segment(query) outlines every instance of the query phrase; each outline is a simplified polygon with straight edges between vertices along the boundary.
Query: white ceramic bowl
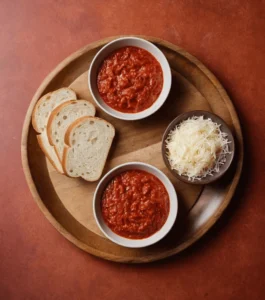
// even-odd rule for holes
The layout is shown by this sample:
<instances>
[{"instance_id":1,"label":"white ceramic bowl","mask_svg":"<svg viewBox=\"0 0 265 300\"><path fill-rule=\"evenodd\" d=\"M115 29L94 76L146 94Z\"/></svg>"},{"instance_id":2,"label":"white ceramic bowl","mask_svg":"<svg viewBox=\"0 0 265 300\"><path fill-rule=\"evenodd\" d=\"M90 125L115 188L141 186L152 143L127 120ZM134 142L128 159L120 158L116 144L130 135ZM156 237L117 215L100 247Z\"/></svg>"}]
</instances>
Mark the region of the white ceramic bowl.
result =
<instances>
[{"instance_id":1,"label":"white ceramic bowl","mask_svg":"<svg viewBox=\"0 0 265 300\"><path fill-rule=\"evenodd\" d=\"M91 63L88 74L88 83L91 94L98 106L108 114L116 118L124 120L137 120L145 118L151 115L157 111L163 104L167 98L171 87L172 77L170 67L168 62L165 56L160 49L150 42L140 38L132 37L123 37L125 38L120 38L113 41L104 46L95 56ZM162 90L158 98L151 107L143 111L136 113L124 113L113 109L105 103L99 94L97 86L97 78L98 70L103 60L111 53L115 50L126 46L132 46L141 48L146 50L152 54L160 64L162 69L164 82Z\"/></svg>"},{"instance_id":2,"label":"white ceramic bowl","mask_svg":"<svg viewBox=\"0 0 265 300\"><path fill-rule=\"evenodd\" d=\"M95 219L100 229L105 236L115 243L125 247L134 248L139 248L148 246L153 244L157 242L163 238L170 230L175 222L177 214L178 208L178 201L175 189L171 182L165 174L158 169L148 164L143 163L139 162L130 162L118 166L109 171L101 180L98 184L94 195L93 204L93 210ZM112 178L121 173L128 170L137 170L135 169L145 171L150 173L157 177L163 184L168 192L170 204L169 214L167 219L165 223L161 229L149 237L144 239L129 239L118 235L111 230L104 221L102 216L101 209L101 203L102 195L107 185L111 180Z\"/></svg>"}]
</instances>

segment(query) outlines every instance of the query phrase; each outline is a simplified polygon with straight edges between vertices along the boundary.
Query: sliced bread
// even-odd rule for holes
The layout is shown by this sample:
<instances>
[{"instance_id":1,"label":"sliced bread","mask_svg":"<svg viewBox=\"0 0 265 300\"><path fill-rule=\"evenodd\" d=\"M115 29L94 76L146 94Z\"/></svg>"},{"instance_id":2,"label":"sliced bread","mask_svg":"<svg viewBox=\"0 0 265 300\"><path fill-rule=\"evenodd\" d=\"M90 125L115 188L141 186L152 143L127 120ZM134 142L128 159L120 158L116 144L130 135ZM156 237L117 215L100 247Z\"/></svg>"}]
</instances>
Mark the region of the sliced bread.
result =
<instances>
[{"instance_id":1,"label":"sliced bread","mask_svg":"<svg viewBox=\"0 0 265 300\"><path fill-rule=\"evenodd\" d=\"M81 117L86 116L94 116L96 111L94 105L90 102L86 100L70 100L61 104L54 109L51 114L48 121L47 129L47 133L50 144L53 145L59 159L62 162L64 147L65 146L64 141L65 133L68 128L73 122Z\"/></svg>"},{"instance_id":2,"label":"sliced bread","mask_svg":"<svg viewBox=\"0 0 265 300\"><path fill-rule=\"evenodd\" d=\"M40 98L40 99L35 106L32 116L32 123L33 127L37 133L41 133L37 137L39 145L51 163L57 170L58 172L63 173L63 169L60 161L55 151L53 146L50 145L48 138L46 129L48 120L51 113L54 108L58 105L66 101L72 100L76 99L76 95L74 91L68 88L62 88L47 94Z\"/></svg>"},{"instance_id":3,"label":"sliced bread","mask_svg":"<svg viewBox=\"0 0 265 300\"><path fill-rule=\"evenodd\" d=\"M62 88L47 94L40 98L36 104L33 111L32 118L32 125L36 132L41 133L45 131L50 114L55 107L60 104L64 102L69 100L73 100L77 99L76 94L74 91L69 88Z\"/></svg>"},{"instance_id":4,"label":"sliced bread","mask_svg":"<svg viewBox=\"0 0 265 300\"><path fill-rule=\"evenodd\" d=\"M64 149L63 159L63 163L62 163L65 174L71 177L81 177L88 181L95 181L99 179L103 171L106 160L115 134L115 128L109 123L102 119L94 117L83 117L73 122L68 128L65 135L65 143L66 145Z\"/></svg>"}]
</instances>

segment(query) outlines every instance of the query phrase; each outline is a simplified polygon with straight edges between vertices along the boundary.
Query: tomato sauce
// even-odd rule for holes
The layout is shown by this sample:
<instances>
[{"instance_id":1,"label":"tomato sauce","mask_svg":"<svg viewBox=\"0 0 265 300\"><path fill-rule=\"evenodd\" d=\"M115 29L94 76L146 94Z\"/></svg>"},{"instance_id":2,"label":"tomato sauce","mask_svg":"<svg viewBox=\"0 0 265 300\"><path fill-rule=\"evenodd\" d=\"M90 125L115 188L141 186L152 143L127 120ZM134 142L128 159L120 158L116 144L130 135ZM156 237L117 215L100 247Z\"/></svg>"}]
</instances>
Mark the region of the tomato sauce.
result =
<instances>
[{"instance_id":1,"label":"tomato sauce","mask_svg":"<svg viewBox=\"0 0 265 300\"><path fill-rule=\"evenodd\" d=\"M114 109L126 113L135 113L140 112L150 107L156 101L162 90L163 84L163 73L160 65L153 55L143 49L136 47L129 46L118 49L105 59L99 69L97 80L97 84L99 93L104 102Z\"/></svg>"},{"instance_id":2,"label":"tomato sauce","mask_svg":"<svg viewBox=\"0 0 265 300\"><path fill-rule=\"evenodd\" d=\"M129 170L118 175L108 184L103 194L101 205L102 216L105 222L113 232L121 236L132 239L141 239L149 237L159 230L166 222L169 212L169 196L162 182L155 176L147 172L139 170Z\"/></svg>"}]
</instances>

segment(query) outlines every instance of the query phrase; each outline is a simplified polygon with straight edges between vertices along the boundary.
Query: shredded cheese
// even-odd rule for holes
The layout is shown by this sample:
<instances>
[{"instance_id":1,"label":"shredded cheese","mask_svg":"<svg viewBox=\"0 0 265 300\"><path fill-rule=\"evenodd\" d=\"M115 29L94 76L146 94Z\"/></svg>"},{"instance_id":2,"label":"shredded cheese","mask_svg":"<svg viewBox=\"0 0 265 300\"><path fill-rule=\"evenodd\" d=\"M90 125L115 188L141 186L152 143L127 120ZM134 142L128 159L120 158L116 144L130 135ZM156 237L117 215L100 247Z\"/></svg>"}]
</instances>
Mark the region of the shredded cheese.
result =
<instances>
[{"instance_id":1,"label":"shredded cheese","mask_svg":"<svg viewBox=\"0 0 265 300\"><path fill-rule=\"evenodd\" d=\"M179 175L187 176L190 181L199 180L216 172L219 172L220 166L224 164L226 160L226 154L230 153L229 150L229 142L227 138L227 134L221 131L219 125L210 119L204 119L203 116L198 117L194 116L182 122L170 132L166 141L166 147L168 151L167 155L171 168L177 171Z\"/></svg>"}]
</instances>

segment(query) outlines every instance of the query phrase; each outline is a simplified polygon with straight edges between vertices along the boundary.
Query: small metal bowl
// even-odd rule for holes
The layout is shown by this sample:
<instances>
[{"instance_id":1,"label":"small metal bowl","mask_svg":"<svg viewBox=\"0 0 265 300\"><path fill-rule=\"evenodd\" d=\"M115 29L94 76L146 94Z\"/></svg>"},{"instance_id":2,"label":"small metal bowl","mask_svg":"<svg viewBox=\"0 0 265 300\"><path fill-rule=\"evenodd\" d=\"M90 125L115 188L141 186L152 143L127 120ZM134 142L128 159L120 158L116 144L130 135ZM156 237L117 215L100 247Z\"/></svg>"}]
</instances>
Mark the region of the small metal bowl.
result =
<instances>
[{"instance_id":1,"label":"small metal bowl","mask_svg":"<svg viewBox=\"0 0 265 300\"><path fill-rule=\"evenodd\" d=\"M187 183L198 185L203 185L211 183L217 180L222 177L229 168L233 160L235 151L235 145L234 138L227 124L221 118L214 114L209 112L200 110L192 111L180 115L173 120L169 125L164 133L162 140L162 153L164 162L169 170L170 170L172 174L180 180ZM167 154L166 141L170 132L179 124L183 121L194 116L203 116L210 119L214 122L221 125L220 130L227 134L227 138L230 142L229 145L229 149L230 153L226 157L226 162L220 167L220 171L218 173L214 173L198 180L198 179L193 181L189 180L187 176L177 174L177 171L172 169L168 160Z\"/></svg>"}]
</instances>

